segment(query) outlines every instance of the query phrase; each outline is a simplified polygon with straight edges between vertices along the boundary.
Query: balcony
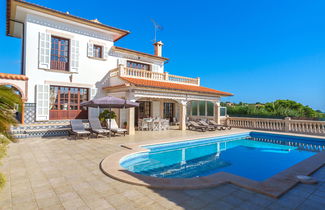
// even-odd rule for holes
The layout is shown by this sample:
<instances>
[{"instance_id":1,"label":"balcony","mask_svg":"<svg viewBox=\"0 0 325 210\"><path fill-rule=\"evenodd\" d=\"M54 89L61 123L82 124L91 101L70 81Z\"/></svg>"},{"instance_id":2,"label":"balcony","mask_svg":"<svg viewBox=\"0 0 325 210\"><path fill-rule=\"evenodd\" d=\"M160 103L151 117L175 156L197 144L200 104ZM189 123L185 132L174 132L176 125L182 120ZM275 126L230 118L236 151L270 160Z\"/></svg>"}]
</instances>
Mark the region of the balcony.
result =
<instances>
[{"instance_id":1,"label":"balcony","mask_svg":"<svg viewBox=\"0 0 325 210\"><path fill-rule=\"evenodd\" d=\"M182 84L199 86L200 84L200 78L192 78L180 76L172 75L167 72L161 73L144 70L126 67L123 65L119 65L119 67L110 71L110 77L118 76L125 77L143 79L158 81L162 81L175 83Z\"/></svg>"}]
</instances>

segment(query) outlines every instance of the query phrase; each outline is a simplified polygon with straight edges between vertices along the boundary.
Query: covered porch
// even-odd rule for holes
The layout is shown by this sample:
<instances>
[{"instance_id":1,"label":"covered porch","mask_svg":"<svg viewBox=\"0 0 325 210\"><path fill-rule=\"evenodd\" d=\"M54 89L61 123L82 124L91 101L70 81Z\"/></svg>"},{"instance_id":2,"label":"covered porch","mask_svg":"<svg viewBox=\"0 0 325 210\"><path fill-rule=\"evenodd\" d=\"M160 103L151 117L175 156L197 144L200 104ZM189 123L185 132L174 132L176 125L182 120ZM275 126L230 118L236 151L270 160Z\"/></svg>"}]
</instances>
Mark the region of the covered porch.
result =
<instances>
[{"instance_id":1,"label":"covered porch","mask_svg":"<svg viewBox=\"0 0 325 210\"><path fill-rule=\"evenodd\" d=\"M209 119L215 120L219 124L223 117L226 117L220 115L220 96L212 96L193 94L181 92L177 93L173 93L160 90L160 91L149 89L138 89L128 90L130 89L122 91L109 91L109 95L128 99L139 103L141 105L137 108L114 110L117 115L117 120L121 127L126 124L130 134L140 127L139 123L141 120L150 118L155 119L161 119L168 120L171 127L181 130L186 130L186 123L188 120Z\"/></svg>"},{"instance_id":2,"label":"covered porch","mask_svg":"<svg viewBox=\"0 0 325 210\"><path fill-rule=\"evenodd\" d=\"M181 130L186 130L186 122L190 119L214 119L219 125L222 118L222 112L220 108L220 97L232 96L234 94L200 86L200 78L190 78L179 76L171 75L166 72L161 73L130 68L120 64L117 69L111 70L108 74L99 84L102 89L103 94L123 98L140 103L140 107L136 109L132 108L127 110L117 110L118 120L121 126L126 124L130 134L134 133L139 120L146 118L157 118L169 120L170 124L177 126Z\"/></svg>"}]
</instances>

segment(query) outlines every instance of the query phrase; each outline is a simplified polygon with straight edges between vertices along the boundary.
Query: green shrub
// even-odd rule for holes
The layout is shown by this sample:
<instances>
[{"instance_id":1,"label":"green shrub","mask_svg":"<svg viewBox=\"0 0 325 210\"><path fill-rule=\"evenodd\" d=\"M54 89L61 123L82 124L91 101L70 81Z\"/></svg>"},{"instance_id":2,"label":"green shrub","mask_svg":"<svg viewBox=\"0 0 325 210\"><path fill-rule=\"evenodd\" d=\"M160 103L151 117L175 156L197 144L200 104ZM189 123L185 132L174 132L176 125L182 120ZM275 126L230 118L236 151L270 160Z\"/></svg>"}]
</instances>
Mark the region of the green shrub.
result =
<instances>
[{"instance_id":1,"label":"green shrub","mask_svg":"<svg viewBox=\"0 0 325 210\"><path fill-rule=\"evenodd\" d=\"M309 107L297 102L289 100L276 100L276 101L264 104L250 104L240 103L233 106L227 106L227 112L230 116L251 117L279 118L290 117L297 119L322 120L320 119L325 118L325 114L320 112L316 110L316 111Z\"/></svg>"},{"instance_id":2,"label":"green shrub","mask_svg":"<svg viewBox=\"0 0 325 210\"><path fill-rule=\"evenodd\" d=\"M105 110L99 114L99 120L103 123L104 123L106 119L115 119L117 117L114 111Z\"/></svg>"}]
</instances>

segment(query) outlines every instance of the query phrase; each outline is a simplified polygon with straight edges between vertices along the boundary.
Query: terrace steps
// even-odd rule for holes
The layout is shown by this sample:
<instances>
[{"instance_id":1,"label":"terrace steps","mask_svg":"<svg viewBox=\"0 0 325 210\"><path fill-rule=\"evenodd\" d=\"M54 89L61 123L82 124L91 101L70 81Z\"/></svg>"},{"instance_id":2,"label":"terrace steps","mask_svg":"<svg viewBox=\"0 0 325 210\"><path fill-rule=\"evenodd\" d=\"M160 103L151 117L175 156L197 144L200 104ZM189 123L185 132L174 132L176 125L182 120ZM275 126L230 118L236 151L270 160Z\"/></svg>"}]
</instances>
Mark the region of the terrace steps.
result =
<instances>
[{"instance_id":1,"label":"terrace steps","mask_svg":"<svg viewBox=\"0 0 325 210\"><path fill-rule=\"evenodd\" d=\"M18 139L37 137L41 137L60 136L66 136L69 134L69 130L71 129L69 120L62 120L60 121L53 121L41 122L26 124L20 124L11 127L11 132L14 137ZM87 120L84 120L85 126L86 128L89 127L88 122Z\"/></svg>"}]
</instances>

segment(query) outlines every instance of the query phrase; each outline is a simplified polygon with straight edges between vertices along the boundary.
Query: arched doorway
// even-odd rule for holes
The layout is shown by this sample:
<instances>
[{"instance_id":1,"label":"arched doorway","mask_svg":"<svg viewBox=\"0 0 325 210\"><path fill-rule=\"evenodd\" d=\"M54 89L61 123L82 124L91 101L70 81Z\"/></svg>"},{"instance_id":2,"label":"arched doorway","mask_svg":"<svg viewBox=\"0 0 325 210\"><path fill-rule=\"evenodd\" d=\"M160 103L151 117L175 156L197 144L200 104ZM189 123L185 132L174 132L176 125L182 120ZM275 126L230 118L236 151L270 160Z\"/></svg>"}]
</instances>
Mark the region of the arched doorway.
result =
<instances>
[{"instance_id":1,"label":"arched doorway","mask_svg":"<svg viewBox=\"0 0 325 210\"><path fill-rule=\"evenodd\" d=\"M23 123L24 121L24 104L26 101L24 92L17 86L13 84L7 83L0 83L0 86L5 86L12 89L22 100L22 104L16 104L13 112L14 112L15 117L16 119L19 123Z\"/></svg>"},{"instance_id":2,"label":"arched doorway","mask_svg":"<svg viewBox=\"0 0 325 210\"><path fill-rule=\"evenodd\" d=\"M24 123L24 114L25 104L27 101L27 92L28 78L24 75L10 74L4 73L0 73L0 86L6 86L12 88L14 91L16 93L21 97L22 101L21 107L17 105L16 110L16 117L20 123Z\"/></svg>"}]
</instances>

